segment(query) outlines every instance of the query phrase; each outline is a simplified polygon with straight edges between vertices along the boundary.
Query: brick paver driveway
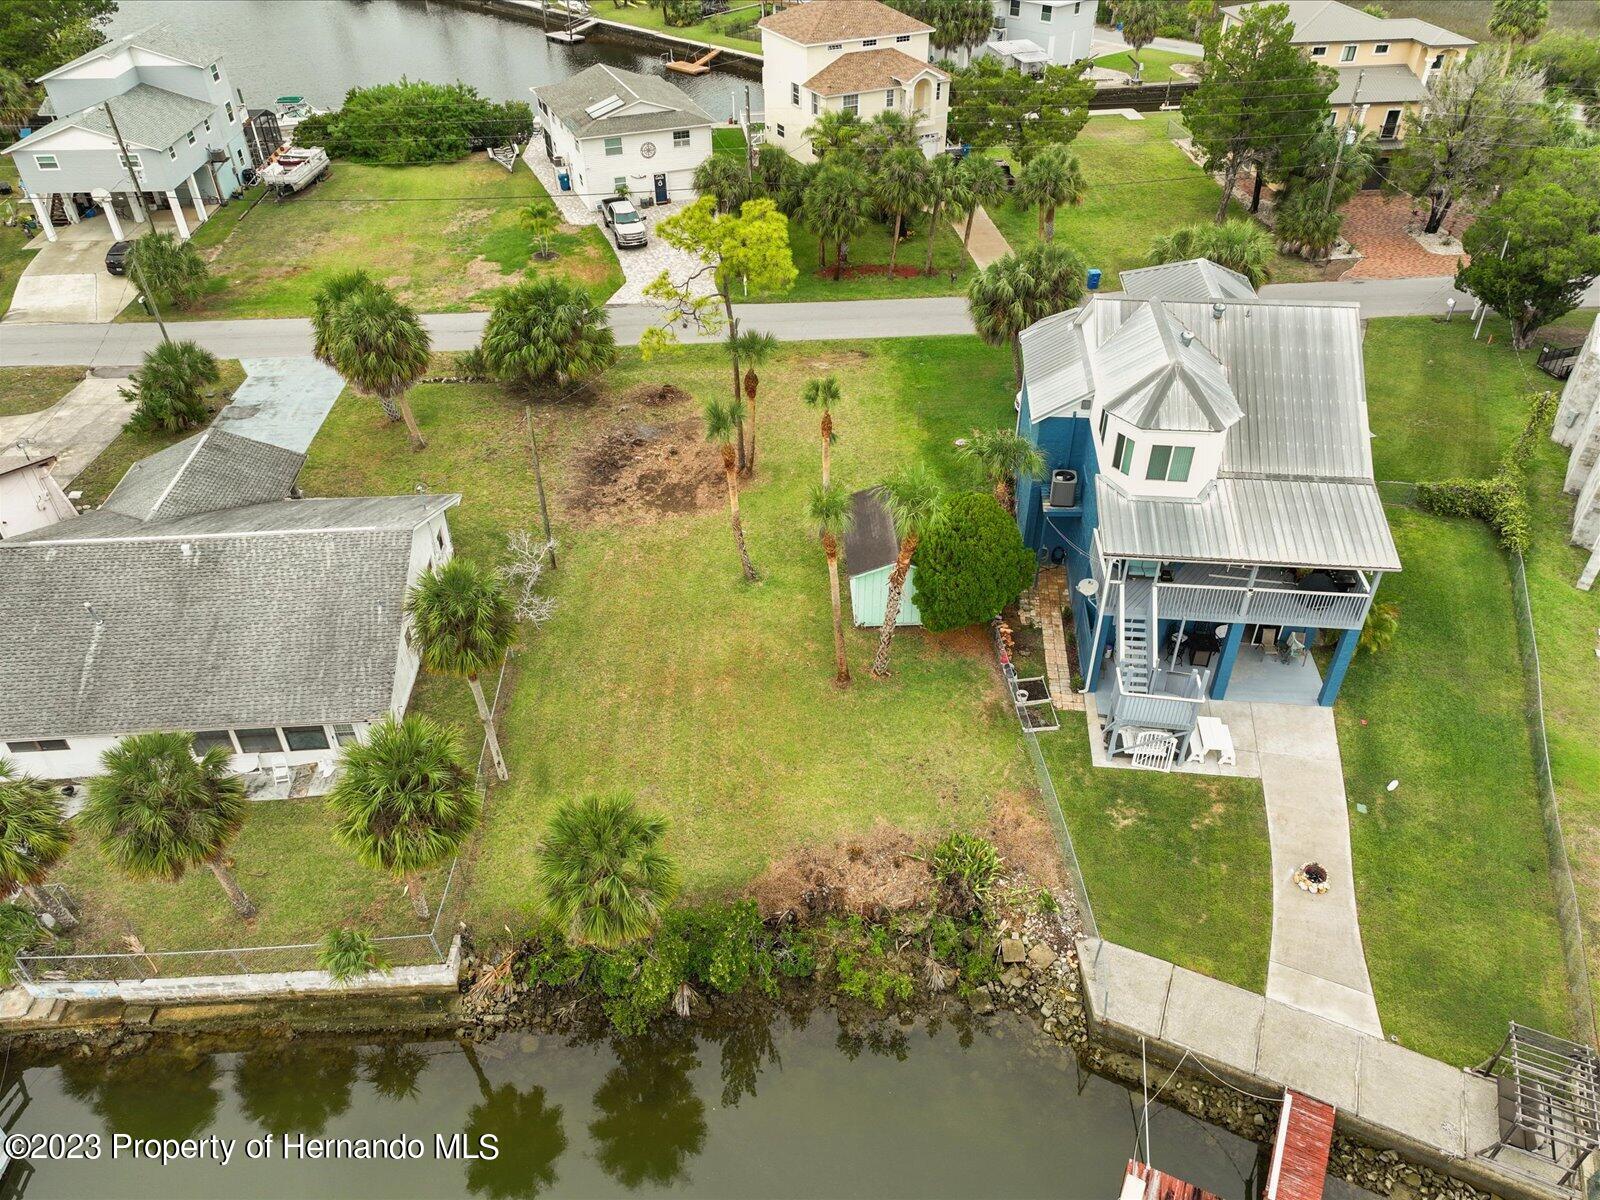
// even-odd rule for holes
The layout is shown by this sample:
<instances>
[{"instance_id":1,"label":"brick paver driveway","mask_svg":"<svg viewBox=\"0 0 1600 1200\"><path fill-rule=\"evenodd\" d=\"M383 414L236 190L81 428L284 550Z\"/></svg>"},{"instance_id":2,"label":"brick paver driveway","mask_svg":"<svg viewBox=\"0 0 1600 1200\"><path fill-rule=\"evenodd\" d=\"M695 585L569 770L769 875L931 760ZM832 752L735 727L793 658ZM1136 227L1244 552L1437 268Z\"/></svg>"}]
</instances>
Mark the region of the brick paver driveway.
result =
<instances>
[{"instance_id":1,"label":"brick paver driveway","mask_svg":"<svg viewBox=\"0 0 1600 1200\"><path fill-rule=\"evenodd\" d=\"M1364 255L1342 278L1387 279L1453 275L1464 256L1431 253L1410 235L1408 228L1421 226L1421 216L1412 218L1413 201L1408 197L1387 195L1379 191L1362 191L1344 207L1343 235ZM1458 238L1465 218L1452 215L1445 225Z\"/></svg>"}]
</instances>

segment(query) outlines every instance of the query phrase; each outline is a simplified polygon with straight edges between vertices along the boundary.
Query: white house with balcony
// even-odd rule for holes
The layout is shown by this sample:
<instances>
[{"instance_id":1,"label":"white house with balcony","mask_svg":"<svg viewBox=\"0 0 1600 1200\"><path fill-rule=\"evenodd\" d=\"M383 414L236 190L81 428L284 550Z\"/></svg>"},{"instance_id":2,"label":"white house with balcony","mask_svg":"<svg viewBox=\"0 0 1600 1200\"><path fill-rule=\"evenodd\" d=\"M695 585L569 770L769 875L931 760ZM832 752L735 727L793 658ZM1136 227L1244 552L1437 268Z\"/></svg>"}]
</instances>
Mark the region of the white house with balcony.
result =
<instances>
[{"instance_id":1,"label":"white house with balcony","mask_svg":"<svg viewBox=\"0 0 1600 1200\"><path fill-rule=\"evenodd\" d=\"M1047 66L1064 66L1092 56L1096 0L994 0L994 27L984 52L1000 59L1007 65L1034 75Z\"/></svg>"},{"instance_id":2,"label":"white house with balcony","mask_svg":"<svg viewBox=\"0 0 1600 1200\"><path fill-rule=\"evenodd\" d=\"M593 209L604 198L626 192L631 198L648 197L659 204L693 195L693 173L712 153L713 119L686 94L666 80L598 63L558 83L533 88L547 156L556 164L558 185Z\"/></svg>"},{"instance_id":3,"label":"white house with balcony","mask_svg":"<svg viewBox=\"0 0 1600 1200\"><path fill-rule=\"evenodd\" d=\"M853 112L864 122L887 109L915 117L919 145L930 158L946 149L950 79L944 71L932 65L931 26L875 0L810 0L774 12L761 20L765 133L768 143L779 145L802 163L816 160L806 131L826 111Z\"/></svg>"},{"instance_id":4,"label":"white house with balcony","mask_svg":"<svg viewBox=\"0 0 1600 1200\"><path fill-rule=\"evenodd\" d=\"M240 189L242 173L251 163L244 133L245 111L241 94L232 86L218 52L163 23L112 40L39 78L49 96L45 108L51 119L4 150L15 163L22 186L51 241L56 239L54 219L75 224L92 211L104 212L116 240L155 211L168 210L178 235L187 240L193 227L205 221L216 205ZM128 150L125 159L118 147L117 132Z\"/></svg>"}]
</instances>

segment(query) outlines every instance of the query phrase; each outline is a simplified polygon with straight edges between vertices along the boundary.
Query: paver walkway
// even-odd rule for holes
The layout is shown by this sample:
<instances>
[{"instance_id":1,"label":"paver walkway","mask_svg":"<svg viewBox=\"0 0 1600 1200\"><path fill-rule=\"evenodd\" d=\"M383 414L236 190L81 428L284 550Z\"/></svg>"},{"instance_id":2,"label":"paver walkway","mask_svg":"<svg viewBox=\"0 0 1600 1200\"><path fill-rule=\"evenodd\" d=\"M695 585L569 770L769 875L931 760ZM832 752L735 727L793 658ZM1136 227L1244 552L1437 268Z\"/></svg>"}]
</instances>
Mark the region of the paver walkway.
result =
<instances>
[{"instance_id":1,"label":"paver walkway","mask_svg":"<svg viewBox=\"0 0 1600 1200\"><path fill-rule=\"evenodd\" d=\"M1382 1032L1362 946L1354 887L1345 786L1331 707L1255 704L1252 712L1269 828L1273 878L1273 924L1266 996L1376 1037ZM1331 890L1321 896L1307 893L1294 884L1293 873L1311 861L1326 867Z\"/></svg>"},{"instance_id":2,"label":"paver walkway","mask_svg":"<svg viewBox=\"0 0 1600 1200\"><path fill-rule=\"evenodd\" d=\"M974 214L971 237L967 250L975 265L981 269L1011 252L1010 245L981 204ZM957 220L953 226L959 238L965 231L965 220Z\"/></svg>"},{"instance_id":3,"label":"paver walkway","mask_svg":"<svg viewBox=\"0 0 1600 1200\"><path fill-rule=\"evenodd\" d=\"M25 438L31 456L57 455L58 461L52 473L64 487L116 437L132 412L132 405L119 394L128 381L124 378L103 378L89 377L49 408L34 413L0 418L0 451L8 450Z\"/></svg>"},{"instance_id":4,"label":"paver walkway","mask_svg":"<svg viewBox=\"0 0 1600 1200\"><path fill-rule=\"evenodd\" d=\"M1342 277L1348 279L1391 279L1454 275L1463 256L1455 254L1434 254L1410 235L1409 228L1420 223L1412 218L1412 200L1403 196L1389 196L1377 191L1358 192L1344 207L1343 235L1364 256ZM1458 236L1466 217L1460 213L1446 223L1445 230Z\"/></svg>"},{"instance_id":5,"label":"paver walkway","mask_svg":"<svg viewBox=\"0 0 1600 1200\"><path fill-rule=\"evenodd\" d=\"M1041 570L1034 588L1024 601L1023 615L1040 628L1044 647L1046 674L1053 705L1057 710L1083 711L1085 705L1084 697L1074 688L1072 680L1072 655L1066 634L1063 616L1068 604L1066 568L1057 566Z\"/></svg>"}]
</instances>

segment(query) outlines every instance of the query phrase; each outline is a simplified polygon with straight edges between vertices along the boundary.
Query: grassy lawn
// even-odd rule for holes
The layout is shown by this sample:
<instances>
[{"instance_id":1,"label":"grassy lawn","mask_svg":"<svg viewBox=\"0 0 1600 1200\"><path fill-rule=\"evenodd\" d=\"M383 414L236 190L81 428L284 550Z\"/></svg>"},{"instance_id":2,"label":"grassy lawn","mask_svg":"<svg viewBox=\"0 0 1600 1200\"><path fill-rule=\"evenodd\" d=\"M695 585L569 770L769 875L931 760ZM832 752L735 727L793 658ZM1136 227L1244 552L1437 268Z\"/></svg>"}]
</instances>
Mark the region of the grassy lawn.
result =
<instances>
[{"instance_id":1,"label":"grassy lawn","mask_svg":"<svg viewBox=\"0 0 1600 1200\"><path fill-rule=\"evenodd\" d=\"M471 913L482 929L527 922L537 900L531 848L553 803L585 791L625 788L672 819L671 848L695 894L735 889L796 848L863 834L881 820L916 833L984 824L997 802L1033 803L1033 783L983 637L902 632L896 643L894 679L876 684L866 674L873 635L852 630L848 649L859 680L845 693L834 690L824 564L804 521L804 504L819 467L814 415L796 402L805 379L833 371L845 384L834 470L856 488L920 456L956 480L950 442L974 423L1004 423L1009 413L1010 370L1004 355L965 338L790 346L762 370L758 471L741 498L751 553L764 578L756 587L742 583L718 483L720 469L699 438L698 403L725 387L725 364L713 347L647 363L628 351L594 402L535 408L561 550L555 619L527 639L503 722L513 779L494 793L474 872ZM417 388L413 402L431 445L420 457L378 422L369 403L342 398L315 444L303 481L310 493L406 491L417 482L466 495L451 519L461 554L493 558L507 529L538 527L521 407L495 386ZM647 472L679 502L639 505L595 497L592 452L608 431L640 423L680 448ZM655 408L617 398L639 384L665 381L691 392L695 400ZM426 688L418 703L466 719L464 688Z\"/></svg>"},{"instance_id":2,"label":"grassy lawn","mask_svg":"<svg viewBox=\"0 0 1600 1200\"><path fill-rule=\"evenodd\" d=\"M927 249L927 215L920 213L909 236L903 239L898 252L896 277L891 280L886 273L891 240L887 224L871 222L852 240L843 279L834 281L831 269L819 269L819 248L816 236L799 220L790 218L790 247L799 274L792 290L779 294L751 295L751 299L789 302L894 298L963 294L975 268L958 234L944 221L935 236L934 274L922 275ZM828 260L831 265L833 248L828 247Z\"/></svg>"},{"instance_id":3,"label":"grassy lawn","mask_svg":"<svg viewBox=\"0 0 1600 1200\"><path fill-rule=\"evenodd\" d=\"M18 172L10 156L0 156L0 182L11 183L13 191L12 195L0 201L0 214L17 216L19 223L11 226L0 224L0 316L9 308L18 280L36 252L24 249L29 239L24 235L20 225L20 219L33 213L31 205L21 195Z\"/></svg>"},{"instance_id":4,"label":"grassy lawn","mask_svg":"<svg viewBox=\"0 0 1600 1200\"><path fill-rule=\"evenodd\" d=\"M1142 79L1144 83L1161 83L1184 77L1172 71L1173 64L1198 62L1197 57L1146 47L1137 57L1143 70ZM1134 61L1127 51L1102 56L1094 60L1094 66L1133 74Z\"/></svg>"},{"instance_id":5,"label":"grassy lawn","mask_svg":"<svg viewBox=\"0 0 1600 1200\"><path fill-rule=\"evenodd\" d=\"M494 290L528 275L555 274L582 284L601 300L621 286L622 274L613 252L597 228L564 226L550 246L559 256L549 264L532 259L532 240L517 225L518 208L546 194L536 178L520 164L512 174L485 158L476 156L450 165L392 168L335 163L330 178L295 198L230 205L196 232L195 242L211 257L212 282L199 303L175 315L187 319L309 316L313 292L330 273L362 266L381 276L408 303L427 313L488 308ZM149 319L132 305L122 319ZM374 260L373 247L384 248Z\"/></svg>"},{"instance_id":6,"label":"grassy lawn","mask_svg":"<svg viewBox=\"0 0 1600 1200\"><path fill-rule=\"evenodd\" d=\"M64 396L85 378L85 369L81 367L0 367L0 417L33 413L49 407Z\"/></svg>"},{"instance_id":7,"label":"grassy lawn","mask_svg":"<svg viewBox=\"0 0 1600 1200\"><path fill-rule=\"evenodd\" d=\"M760 32L752 28L739 29L744 22L743 8L753 9L758 6L735 4L732 11L686 26L667 26L661 8L652 3L631 3L625 7L619 4L607 5L594 2L592 15L603 20L613 21L675 37L733 48L756 54L760 53ZM758 12L750 12L750 16L760 17ZM680 52L677 57L689 57Z\"/></svg>"},{"instance_id":8,"label":"grassy lawn","mask_svg":"<svg viewBox=\"0 0 1600 1200\"><path fill-rule=\"evenodd\" d=\"M1259 780L1189 777L1091 766L1087 729L1080 713L1063 713L1061 730L1039 737L1077 851L1099 927L1106 938L1247 989L1264 992L1270 946L1272 912L1270 847Z\"/></svg>"},{"instance_id":9,"label":"grassy lawn","mask_svg":"<svg viewBox=\"0 0 1600 1200\"><path fill-rule=\"evenodd\" d=\"M1171 142L1175 126L1161 114L1149 114L1144 121L1129 121L1119 116L1092 117L1072 145L1082 164L1089 190L1082 206L1057 211L1055 236L1078 253L1088 267L1099 267L1105 272L1104 289L1116 290L1121 270L1148 264L1150 243L1157 237L1189 224L1213 220L1221 188ZM1014 249L1034 242L1038 234L1037 212L1008 201L989 210L996 224ZM1279 255L1273 259L1271 280L1286 283L1320 276L1314 265Z\"/></svg>"}]
</instances>

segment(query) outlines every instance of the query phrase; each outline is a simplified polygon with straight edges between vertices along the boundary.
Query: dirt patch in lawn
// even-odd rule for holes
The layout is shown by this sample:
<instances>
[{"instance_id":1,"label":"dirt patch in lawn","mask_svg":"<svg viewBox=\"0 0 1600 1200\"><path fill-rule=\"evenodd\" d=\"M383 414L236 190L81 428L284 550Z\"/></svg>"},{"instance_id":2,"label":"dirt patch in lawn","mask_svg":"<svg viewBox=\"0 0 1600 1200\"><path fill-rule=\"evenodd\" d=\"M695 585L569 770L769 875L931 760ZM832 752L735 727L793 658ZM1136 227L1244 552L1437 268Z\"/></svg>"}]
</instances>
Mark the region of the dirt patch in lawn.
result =
<instances>
[{"instance_id":1,"label":"dirt patch in lawn","mask_svg":"<svg viewBox=\"0 0 1600 1200\"><path fill-rule=\"evenodd\" d=\"M663 408L694 399L691 394L670 383L640 384L630 389L620 397L619 411L631 406L637 405L650 408Z\"/></svg>"},{"instance_id":2,"label":"dirt patch in lawn","mask_svg":"<svg viewBox=\"0 0 1600 1200\"><path fill-rule=\"evenodd\" d=\"M937 886L928 864L910 835L882 823L860 838L822 847L803 847L778 860L751 885L750 894L765 917L791 913L803 918L831 913L853 913L871 917L925 905Z\"/></svg>"},{"instance_id":3,"label":"dirt patch in lawn","mask_svg":"<svg viewBox=\"0 0 1600 1200\"><path fill-rule=\"evenodd\" d=\"M725 486L719 449L703 439L697 418L671 422L634 422L616 427L604 435L577 463L576 483L566 498L569 508L590 524L651 523L667 515L695 512L723 503Z\"/></svg>"}]
</instances>

